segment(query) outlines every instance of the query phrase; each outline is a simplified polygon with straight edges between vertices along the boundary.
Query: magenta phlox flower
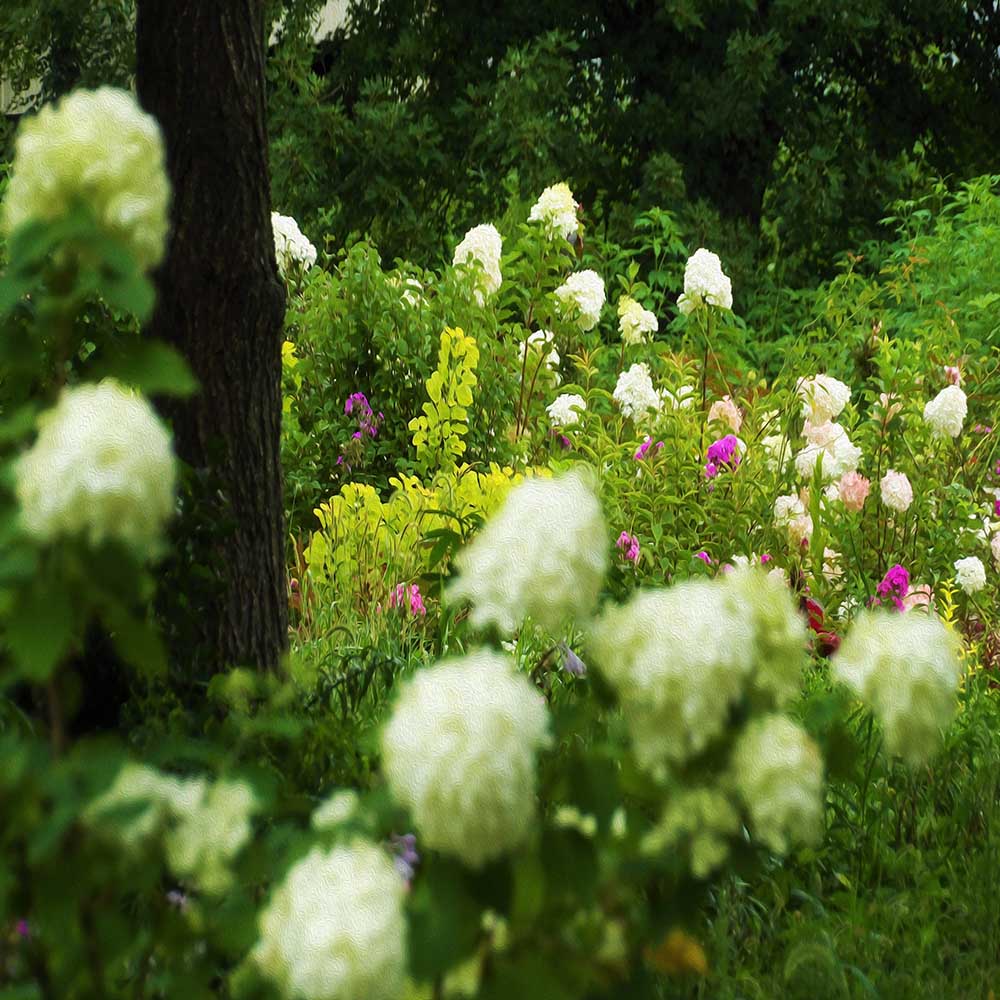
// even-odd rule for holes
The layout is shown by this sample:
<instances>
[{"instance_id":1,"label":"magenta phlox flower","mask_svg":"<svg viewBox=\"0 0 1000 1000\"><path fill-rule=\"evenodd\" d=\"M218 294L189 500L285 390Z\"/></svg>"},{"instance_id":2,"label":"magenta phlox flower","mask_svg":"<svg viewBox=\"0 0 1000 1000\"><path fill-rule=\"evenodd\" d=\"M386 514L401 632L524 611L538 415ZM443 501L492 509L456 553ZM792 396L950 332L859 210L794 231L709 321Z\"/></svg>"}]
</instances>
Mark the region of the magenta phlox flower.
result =
<instances>
[{"instance_id":1,"label":"magenta phlox flower","mask_svg":"<svg viewBox=\"0 0 1000 1000\"><path fill-rule=\"evenodd\" d=\"M390 592L387 606L391 609L399 609L404 610L408 608L410 613L415 616L426 616L426 611L419 588L417 584L406 585L400 582Z\"/></svg>"},{"instance_id":2,"label":"magenta phlox flower","mask_svg":"<svg viewBox=\"0 0 1000 1000\"><path fill-rule=\"evenodd\" d=\"M711 565L713 561L707 552L708 551L703 550L696 553L694 557L703 561L707 565Z\"/></svg>"},{"instance_id":3,"label":"magenta phlox flower","mask_svg":"<svg viewBox=\"0 0 1000 1000\"><path fill-rule=\"evenodd\" d=\"M636 451L633 458L637 461L643 460L653 445L651 437L647 436L643 442ZM664 442L660 441L655 443L655 451L660 451L664 446Z\"/></svg>"},{"instance_id":4,"label":"magenta phlox flower","mask_svg":"<svg viewBox=\"0 0 1000 1000\"><path fill-rule=\"evenodd\" d=\"M640 555L640 548L637 536L632 535L624 531L620 535L615 546L621 551L623 558L635 564L638 562Z\"/></svg>"},{"instance_id":5,"label":"magenta phlox flower","mask_svg":"<svg viewBox=\"0 0 1000 1000\"><path fill-rule=\"evenodd\" d=\"M881 599L890 600L900 612L904 610L903 598L908 595L910 584L910 574L901 564L896 564L886 572L883 579L877 586L877 596L870 601L870 605L879 606L883 603Z\"/></svg>"}]
</instances>

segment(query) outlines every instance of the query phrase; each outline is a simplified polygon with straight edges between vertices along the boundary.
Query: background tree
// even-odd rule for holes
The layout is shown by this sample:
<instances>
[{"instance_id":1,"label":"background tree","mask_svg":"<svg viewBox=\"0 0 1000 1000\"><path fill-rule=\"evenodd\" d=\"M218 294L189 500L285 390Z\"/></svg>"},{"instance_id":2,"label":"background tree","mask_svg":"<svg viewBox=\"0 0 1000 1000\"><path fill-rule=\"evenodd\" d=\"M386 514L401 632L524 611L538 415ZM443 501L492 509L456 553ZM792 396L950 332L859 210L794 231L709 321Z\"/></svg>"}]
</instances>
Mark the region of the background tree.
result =
<instances>
[{"instance_id":1,"label":"background tree","mask_svg":"<svg viewBox=\"0 0 1000 1000\"><path fill-rule=\"evenodd\" d=\"M274 667L287 644L287 599L284 567L280 443L281 334L285 295L276 267L270 213L264 85L264 13L262 0L139 0L136 27L137 87L141 103L162 124L173 191L172 228L167 258L157 273L158 302L148 333L172 344L187 358L202 387L192 400L165 408L172 423L178 456L190 467L184 517L179 519L173 568L180 585L165 588L175 650L189 650L196 675L231 663Z\"/></svg>"}]
</instances>

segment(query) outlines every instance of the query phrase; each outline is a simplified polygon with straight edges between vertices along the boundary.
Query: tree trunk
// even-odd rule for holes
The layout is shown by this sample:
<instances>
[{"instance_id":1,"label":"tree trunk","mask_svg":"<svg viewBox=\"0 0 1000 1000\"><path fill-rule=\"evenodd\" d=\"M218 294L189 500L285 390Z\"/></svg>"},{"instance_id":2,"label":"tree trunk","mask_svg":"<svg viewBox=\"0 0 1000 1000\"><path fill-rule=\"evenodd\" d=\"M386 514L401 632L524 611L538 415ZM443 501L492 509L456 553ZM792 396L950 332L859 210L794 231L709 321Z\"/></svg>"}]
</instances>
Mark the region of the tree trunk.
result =
<instances>
[{"instance_id":1,"label":"tree trunk","mask_svg":"<svg viewBox=\"0 0 1000 1000\"><path fill-rule=\"evenodd\" d=\"M287 646L287 596L283 553L284 527L280 456L281 384L281 339L286 290L277 273L271 225L265 105L263 0L139 0L136 25L138 97L163 128L173 192L172 230L167 257L156 275L158 302L148 333L174 345L188 360L202 388L192 400L163 407L173 428L177 453L190 472L166 587L167 629L175 660L183 656L194 676L203 677L230 664L274 668Z\"/></svg>"}]
</instances>

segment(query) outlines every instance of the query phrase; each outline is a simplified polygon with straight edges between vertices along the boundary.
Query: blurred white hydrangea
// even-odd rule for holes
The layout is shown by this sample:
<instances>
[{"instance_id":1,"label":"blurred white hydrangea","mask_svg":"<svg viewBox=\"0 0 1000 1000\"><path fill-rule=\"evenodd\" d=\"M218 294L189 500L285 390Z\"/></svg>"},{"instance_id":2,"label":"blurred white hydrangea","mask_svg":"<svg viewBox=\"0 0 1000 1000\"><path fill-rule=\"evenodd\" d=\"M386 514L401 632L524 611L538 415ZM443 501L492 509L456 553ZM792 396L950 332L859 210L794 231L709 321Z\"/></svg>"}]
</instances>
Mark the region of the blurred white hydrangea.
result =
<instances>
[{"instance_id":1,"label":"blurred white hydrangea","mask_svg":"<svg viewBox=\"0 0 1000 1000\"><path fill-rule=\"evenodd\" d=\"M733 302L731 280L722 272L721 261L717 254L700 247L687 261L684 277L684 291L677 301L679 309L685 316L701 306L710 305L731 310Z\"/></svg>"},{"instance_id":2,"label":"blurred white hydrangea","mask_svg":"<svg viewBox=\"0 0 1000 1000\"><path fill-rule=\"evenodd\" d=\"M783 472L788 463L791 459L792 451L788 438L783 434L766 435L759 443L764 457L764 467L773 472Z\"/></svg>"},{"instance_id":3,"label":"blurred white hydrangea","mask_svg":"<svg viewBox=\"0 0 1000 1000\"><path fill-rule=\"evenodd\" d=\"M692 385L681 385L676 390L662 389L659 394L662 406L675 410L680 409L692 409L695 399L695 391Z\"/></svg>"},{"instance_id":4,"label":"blurred white hydrangea","mask_svg":"<svg viewBox=\"0 0 1000 1000\"><path fill-rule=\"evenodd\" d=\"M754 629L749 619L735 608L726 589L714 581L689 580L668 589L641 590L625 605L608 608L592 626L589 644L595 661L619 696L639 764L659 778L671 764L679 764L700 751L725 728L732 702L740 696L753 667Z\"/></svg>"},{"instance_id":5,"label":"blurred white hydrangea","mask_svg":"<svg viewBox=\"0 0 1000 1000\"><path fill-rule=\"evenodd\" d=\"M166 849L168 864L175 875L191 882L204 892L218 894L225 892L233 884L229 865L251 837L251 817L258 807L256 796L246 782L221 779L210 786L203 787L203 795L179 808L175 805L172 809L179 821L167 834Z\"/></svg>"},{"instance_id":6,"label":"blurred white hydrangea","mask_svg":"<svg viewBox=\"0 0 1000 1000\"><path fill-rule=\"evenodd\" d=\"M479 867L518 845L526 835L535 812L536 753L548 744L548 714L544 699L508 657L482 648L467 655L419 671L406 683L382 735L383 769L394 799L409 810L422 845L456 856L471 867Z\"/></svg>"},{"instance_id":7,"label":"blurred white hydrangea","mask_svg":"<svg viewBox=\"0 0 1000 1000\"><path fill-rule=\"evenodd\" d=\"M605 301L605 287L603 279L595 271L587 269L570 275L566 280L554 293L564 309L575 309L579 327L584 333L597 326Z\"/></svg>"},{"instance_id":8,"label":"blurred white hydrangea","mask_svg":"<svg viewBox=\"0 0 1000 1000\"><path fill-rule=\"evenodd\" d=\"M555 478L531 477L516 485L471 543L459 552L454 562L461 575L448 588L447 597L451 602L468 598L473 603L469 621L478 629L493 623L504 637L512 635L527 616L551 633L560 633L572 620L586 617L595 606L607 566L607 531L599 503L592 486L581 470L574 470Z\"/></svg>"},{"instance_id":9,"label":"blurred white hydrangea","mask_svg":"<svg viewBox=\"0 0 1000 1000\"><path fill-rule=\"evenodd\" d=\"M990 542L991 552L995 563L998 569L1000 569L1000 530L992 535Z\"/></svg>"},{"instance_id":10,"label":"blurred white hydrangea","mask_svg":"<svg viewBox=\"0 0 1000 1000\"><path fill-rule=\"evenodd\" d=\"M856 471L861 458L861 449L852 443L843 427L831 421L818 425L809 425L808 442L795 456L795 466L799 477L811 479L818 460L820 464L820 474L823 481L838 479L848 472Z\"/></svg>"},{"instance_id":11,"label":"blurred white hydrangea","mask_svg":"<svg viewBox=\"0 0 1000 1000\"><path fill-rule=\"evenodd\" d=\"M738 739L733 751L733 779L750 816L750 828L754 836L777 853L784 854L794 845L816 843L822 834L824 801L823 794L823 763L818 747L803 729L785 716L771 715L751 721Z\"/></svg>"},{"instance_id":12,"label":"blurred white hydrangea","mask_svg":"<svg viewBox=\"0 0 1000 1000\"><path fill-rule=\"evenodd\" d=\"M901 513L907 511L913 500L913 491L909 480L905 473L889 469L880 482L880 490L882 502L891 509Z\"/></svg>"},{"instance_id":13,"label":"blurred white hydrangea","mask_svg":"<svg viewBox=\"0 0 1000 1000\"><path fill-rule=\"evenodd\" d=\"M633 346L647 342L647 334L658 332L658 321L654 313L643 308L640 303L628 296L622 296L618 303L619 328L624 345Z\"/></svg>"},{"instance_id":14,"label":"blurred white hydrangea","mask_svg":"<svg viewBox=\"0 0 1000 1000\"><path fill-rule=\"evenodd\" d=\"M956 580L959 586L965 593L970 595L977 592L986 586L986 574L983 562L975 555L955 561L954 565Z\"/></svg>"},{"instance_id":15,"label":"blurred white hydrangea","mask_svg":"<svg viewBox=\"0 0 1000 1000\"><path fill-rule=\"evenodd\" d=\"M102 228L126 243L141 268L148 271L163 259L167 235L170 188L165 168L163 139L156 119L142 111L133 95L109 86L93 90L78 90L22 120L17 134L11 176L3 208L3 229L9 234L22 225L33 220L51 220L66 214L76 200L87 203Z\"/></svg>"},{"instance_id":16,"label":"blurred white hydrangea","mask_svg":"<svg viewBox=\"0 0 1000 1000\"><path fill-rule=\"evenodd\" d=\"M317 262L317 249L303 234L294 218L272 212L271 218L276 260L280 274L285 278L297 267L304 271L309 269Z\"/></svg>"},{"instance_id":17,"label":"blurred white hydrangea","mask_svg":"<svg viewBox=\"0 0 1000 1000\"><path fill-rule=\"evenodd\" d=\"M585 399L577 394L564 394L557 397L546 409L552 426L558 428L570 427L579 423L580 415L579 410L584 412L587 408Z\"/></svg>"},{"instance_id":18,"label":"blurred white hydrangea","mask_svg":"<svg viewBox=\"0 0 1000 1000\"><path fill-rule=\"evenodd\" d=\"M289 1000L399 1000L405 988L406 928L403 907L405 885L385 851L371 844L360 841L326 851L318 847L294 865L274 892L259 920L260 939L250 954L253 961Z\"/></svg>"},{"instance_id":19,"label":"blurred white hydrangea","mask_svg":"<svg viewBox=\"0 0 1000 1000\"><path fill-rule=\"evenodd\" d=\"M930 426L935 436L957 438L961 433L968 410L966 393L956 384L951 384L943 389L924 406L923 418Z\"/></svg>"},{"instance_id":20,"label":"blurred white hydrangea","mask_svg":"<svg viewBox=\"0 0 1000 1000\"><path fill-rule=\"evenodd\" d=\"M476 301L482 306L486 298L496 293L502 285L502 276L500 266L502 251L502 239L496 227L491 224L481 224L469 230L454 251L453 266L466 265L472 260L478 261L481 268L475 292Z\"/></svg>"},{"instance_id":21,"label":"blurred white hydrangea","mask_svg":"<svg viewBox=\"0 0 1000 1000\"><path fill-rule=\"evenodd\" d=\"M857 615L839 649L832 658L832 676L853 690L873 711L883 726L887 749L912 765L923 763L934 753L942 730L951 720L957 707L956 693L961 673L959 654L961 640L936 617L915 613L901 614L881 611L863 611Z\"/></svg>"},{"instance_id":22,"label":"blurred white hydrangea","mask_svg":"<svg viewBox=\"0 0 1000 1000\"><path fill-rule=\"evenodd\" d=\"M314 830L321 831L330 830L351 819L357 814L360 800L356 792L350 789L341 789L328 796L314 811L311 818L311 825Z\"/></svg>"},{"instance_id":23,"label":"blurred white hydrangea","mask_svg":"<svg viewBox=\"0 0 1000 1000\"><path fill-rule=\"evenodd\" d=\"M673 852L687 844L689 852L691 869L696 878L706 878L724 863L729 853L729 841L740 833L741 826L739 813L725 793L719 789L701 787L681 790L671 796L658 823L642 838L641 851L648 855L660 855L668 851Z\"/></svg>"},{"instance_id":24,"label":"blurred white hydrangea","mask_svg":"<svg viewBox=\"0 0 1000 1000\"><path fill-rule=\"evenodd\" d=\"M803 501L797 495L782 495L777 498L774 505L774 522L776 527L785 529L792 544L797 545L810 538L813 530L813 521Z\"/></svg>"},{"instance_id":25,"label":"blurred white hydrangea","mask_svg":"<svg viewBox=\"0 0 1000 1000\"><path fill-rule=\"evenodd\" d=\"M654 388L647 363L634 363L628 370L620 373L612 396L624 416L635 421L640 421L651 412L659 412L663 404L662 397Z\"/></svg>"},{"instance_id":26,"label":"blurred white hydrangea","mask_svg":"<svg viewBox=\"0 0 1000 1000\"><path fill-rule=\"evenodd\" d=\"M55 407L43 413L38 420L39 433L34 445L16 463L16 487L22 526L27 533L45 542L64 536L82 535L94 546L112 537L128 543L144 556L155 552L164 524L174 511L175 464L168 433L149 403L111 380L64 390Z\"/></svg>"},{"instance_id":27,"label":"blurred white hydrangea","mask_svg":"<svg viewBox=\"0 0 1000 1000\"><path fill-rule=\"evenodd\" d=\"M799 379L796 389L803 405L802 410L803 416L813 425L821 425L833 420L843 411L851 396L851 388L844 383L822 372L813 377Z\"/></svg>"},{"instance_id":28,"label":"blurred white hydrangea","mask_svg":"<svg viewBox=\"0 0 1000 1000\"><path fill-rule=\"evenodd\" d=\"M545 352L544 365L557 387L561 382L561 377L558 372L560 357L553 345L554 339L553 331L539 330L530 334L526 341L522 342L520 347L522 365L525 365L525 354L534 351ZM526 368L526 378L530 381L534 373L534 365L530 368Z\"/></svg>"},{"instance_id":29,"label":"blurred white hydrangea","mask_svg":"<svg viewBox=\"0 0 1000 1000\"><path fill-rule=\"evenodd\" d=\"M575 236L579 228L579 222L577 216L577 204L569 187L564 181L546 188L530 211L529 222L541 221L551 233L558 235L565 239L569 239Z\"/></svg>"}]
</instances>

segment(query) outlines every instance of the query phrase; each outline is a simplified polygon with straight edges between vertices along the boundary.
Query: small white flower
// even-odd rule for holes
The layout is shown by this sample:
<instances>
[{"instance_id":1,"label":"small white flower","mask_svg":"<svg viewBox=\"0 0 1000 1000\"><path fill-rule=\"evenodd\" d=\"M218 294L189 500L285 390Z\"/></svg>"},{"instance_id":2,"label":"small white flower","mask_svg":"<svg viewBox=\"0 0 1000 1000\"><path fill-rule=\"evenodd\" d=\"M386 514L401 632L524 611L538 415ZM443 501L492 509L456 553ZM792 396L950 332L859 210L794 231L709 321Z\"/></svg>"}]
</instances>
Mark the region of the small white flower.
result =
<instances>
[{"instance_id":1,"label":"small white flower","mask_svg":"<svg viewBox=\"0 0 1000 1000\"><path fill-rule=\"evenodd\" d=\"M522 365L525 365L525 354L533 350L544 351L547 346L551 347L545 355L544 364L557 387L562 380L558 372L558 367L560 363L560 357L555 348L550 346L554 340L554 335L551 331L540 330L532 333L525 342L521 342L521 357ZM526 376L530 381L535 369L525 367L526 371Z\"/></svg>"},{"instance_id":2,"label":"small white flower","mask_svg":"<svg viewBox=\"0 0 1000 1000\"><path fill-rule=\"evenodd\" d=\"M560 236L565 239L570 239L578 233L579 225L577 214L577 205L570 189L564 182L546 188L530 211L529 222L542 221L552 234Z\"/></svg>"},{"instance_id":3,"label":"small white flower","mask_svg":"<svg viewBox=\"0 0 1000 1000\"><path fill-rule=\"evenodd\" d=\"M693 386L687 385L681 385L674 391L665 388L660 391L661 404L674 410L681 409L691 409L694 404L695 391Z\"/></svg>"},{"instance_id":4,"label":"small white flower","mask_svg":"<svg viewBox=\"0 0 1000 1000\"><path fill-rule=\"evenodd\" d=\"M417 671L405 685L382 736L383 768L394 799L409 810L421 843L432 849L446 852L477 868L518 845L527 833L535 811L536 759L538 751L549 744L548 715L544 699L507 656L484 649Z\"/></svg>"},{"instance_id":5,"label":"small white flower","mask_svg":"<svg viewBox=\"0 0 1000 1000\"><path fill-rule=\"evenodd\" d=\"M984 564L977 556L972 556L955 561L954 566L956 573L956 580L958 584L965 593L970 595L984 588L986 584L986 576Z\"/></svg>"},{"instance_id":6,"label":"small white flower","mask_svg":"<svg viewBox=\"0 0 1000 1000\"><path fill-rule=\"evenodd\" d=\"M856 471L861 457L861 450L851 442L844 429L838 424L830 422L810 429L814 439L795 455L795 468L801 478L812 479L818 460L820 466L820 476L823 481L838 480L846 473Z\"/></svg>"},{"instance_id":7,"label":"small white flower","mask_svg":"<svg viewBox=\"0 0 1000 1000\"><path fill-rule=\"evenodd\" d=\"M326 852L318 846L292 867L282 883L275 889L259 920L260 938L250 957L285 997L318 1000L397 1000L404 992L406 960L406 923L403 911L404 883L386 852L373 845L359 841L350 846L339 846Z\"/></svg>"},{"instance_id":8,"label":"small white flower","mask_svg":"<svg viewBox=\"0 0 1000 1000\"><path fill-rule=\"evenodd\" d=\"M637 421L643 419L651 412L659 412L663 404L662 397L654 389L647 363L636 363L619 375L613 395L614 400L625 417Z\"/></svg>"},{"instance_id":9,"label":"small white flower","mask_svg":"<svg viewBox=\"0 0 1000 1000\"><path fill-rule=\"evenodd\" d=\"M454 251L453 266L466 265L471 261L477 261L481 269L477 279L475 294L477 302L482 305L486 297L490 297L498 291L503 283L500 265L502 250L502 239L497 229L491 224L481 224L469 230Z\"/></svg>"},{"instance_id":10,"label":"small white flower","mask_svg":"<svg viewBox=\"0 0 1000 1000\"><path fill-rule=\"evenodd\" d=\"M811 378L803 378L798 381L796 388L803 405L803 416L814 426L825 424L835 419L843 410L850 399L852 389L844 383L826 374L819 374Z\"/></svg>"},{"instance_id":11,"label":"small white flower","mask_svg":"<svg viewBox=\"0 0 1000 1000\"><path fill-rule=\"evenodd\" d=\"M728 310L732 309L733 302L731 281L722 271L720 257L704 248L700 248L687 261L684 278L684 291L678 300L678 307L683 314L688 314L700 306L711 305Z\"/></svg>"},{"instance_id":12,"label":"small white flower","mask_svg":"<svg viewBox=\"0 0 1000 1000\"><path fill-rule=\"evenodd\" d=\"M957 438L961 433L968 409L966 394L956 383L943 388L935 398L926 404L923 413L924 420L929 424L935 436Z\"/></svg>"},{"instance_id":13,"label":"small white flower","mask_svg":"<svg viewBox=\"0 0 1000 1000\"><path fill-rule=\"evenodd\" d=\"M545 409L554 428L560 428L569 427L579 423L580 415L578 410L587 410L585 398L577 394L562 394Z\"/></svg>"},{"instance_id":14,"label":"small white flower","mask_svg":"<svg viewBox=\"0 0 1000 1000\"><path fill-rule=\"evenodd\" d=\"M647 342L647 334L658 332L658 322L654 313L645 309L635 300L627 296L622 296L618 303L619 327L623 342L630 347Z\"/></svg>"},{"instance_id":15,"label":"small white flower","mask_svg":"<svg viewBox=\"0 0 1000 1000\"><path fill-rule=\"evenodd\" d=\"M760 446L764 456L764 465L770 472L782 472L790 460L792 455L791 445L784 433L767 436L761 439Z\"/></svg>"},{"instance_id":16,"label":"small white flower","mask_svg":"<svg viewBox=\"0 0 1000 1000\"><path fill-rule=\"evenodd\" d=\"M774 518L775 526L786 530L792 544L798 545L811 536L813 529L813 524L811 516L800 498L794 495L783 495L776 499L774 507Z\"/></svg>"},{"instance_id":17,"label":"small white flower","mask_svg":"<svg viewBox=\"0 0 1000 1000\"><path fill-rule=\"evenodd\" d=\"M587 269L570 275L566 280L554 293L564 310L575 310L579 327L584 333L597 326L605 301L605 288L603 280L595 271Z\"/></svg>"}]
</instances>

